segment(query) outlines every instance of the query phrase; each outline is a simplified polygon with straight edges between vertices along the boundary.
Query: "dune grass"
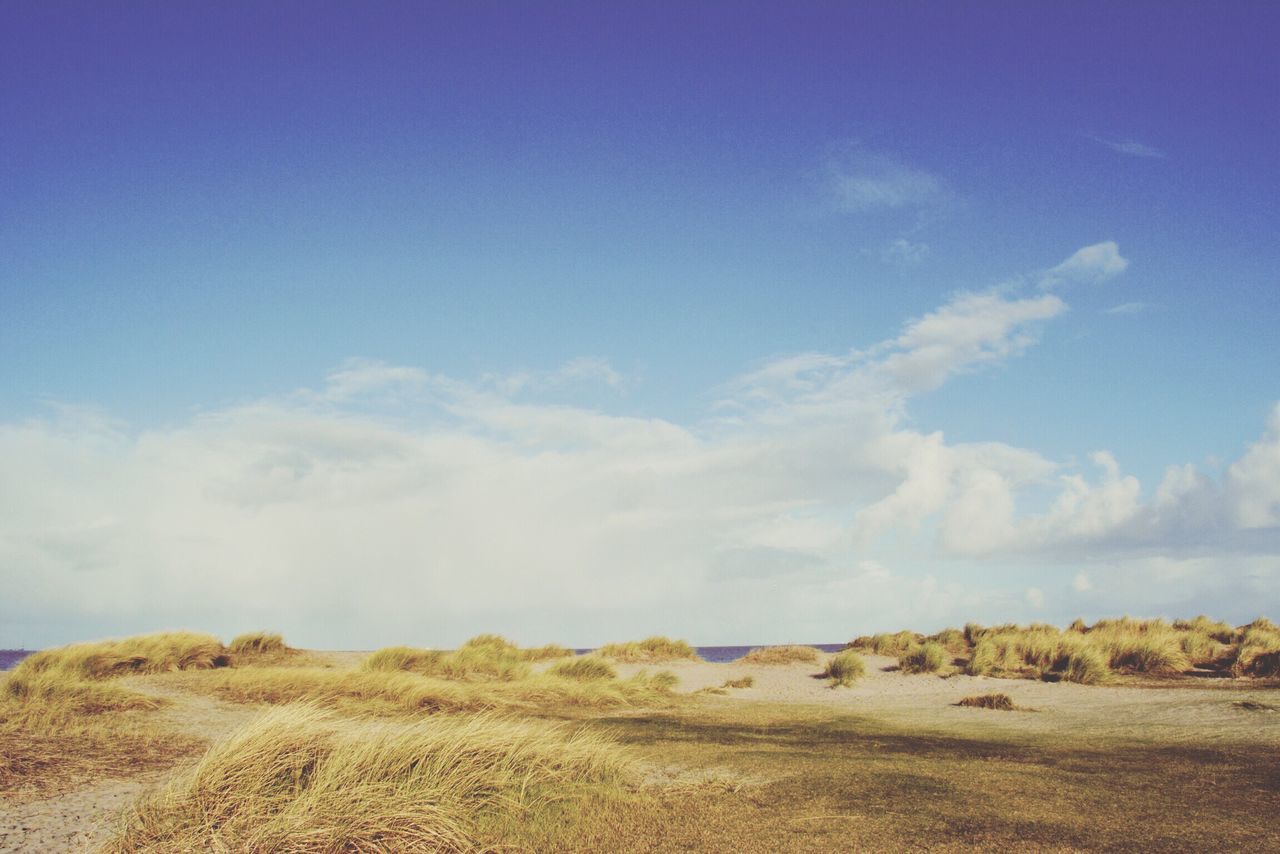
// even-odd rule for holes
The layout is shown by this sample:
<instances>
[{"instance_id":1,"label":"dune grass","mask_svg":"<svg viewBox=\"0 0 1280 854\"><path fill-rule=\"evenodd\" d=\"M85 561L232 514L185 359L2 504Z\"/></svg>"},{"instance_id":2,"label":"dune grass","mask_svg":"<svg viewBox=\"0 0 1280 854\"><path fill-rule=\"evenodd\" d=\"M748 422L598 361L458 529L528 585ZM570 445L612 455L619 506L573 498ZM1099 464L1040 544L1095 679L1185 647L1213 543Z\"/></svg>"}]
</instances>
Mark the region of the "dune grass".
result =
<instances>
[{"instance_id":1,"label":"dune grass","mask_svg":"<svg viewBox=\"0 0 1280 854\"><path fill-rule=\"evenodd\" d=\"M814 647L803 645L782 645L751 649L748 653L738 660L739 663L758 665L783 665L797 663L817 663L822 652Z\"/></svg>"},{"instance_id":2,"label":"dune grass","mask_svg":"<svg viewBox=\"0 0 1280 854\"><path fill-rule=\"evenodd\" d=\"M521 649L504 637L494 634L481 634L470 639L456 650L448 652L400 646L385 648L372 653L362 664L363 669L377 671L406 671L448 679L467 681L482 681L487 680L510 681L522 679L531 674L530 663L564 658L574 655L568 648L553 644L531 649Z\"/></svg>"},{"instance_id":3,"label":"dune grass","mask_svg":"<svg viewBox=\"0 0 1280 854\"><path fill-rule=\"evenodd\" d=\"M583 656L559 661L547 670L548 674L565 678L585 681L617 678L617 673L613 666L606 660L597 656Z\"/></svg>"},{"instance_id":4,"label":"dune grass","mask_svg":"<svg viewBox=\"0 0 1280 854\"><path fill-rule=\"evenodd\" d=\"M177 670L204 669L227 666L230 660L221 642L215 636L188 632L167 632L119 639L76 644L37 652L26 658L15 668L13 678L24 679L42 674L48 676L56 674L70 678L86 680L102 680L129 674L144 674Z\"/></svg>"},{"instance_id":5,"label":"dune grass","mask_svg":"<svg viewBox=\"0 0 1280 854\"><path fill-rule=\"evenodd\" d=\"M1266 620L1260 619L1242 628L1232 664L1232 674L1238 676L1271 677L1280 677L1280 629Z\"/></svg>"},{"instance_id":6,"label":"dune grass","mask_svg":"<svg viewBox=\"0 0 1280 854\"><path fill-rule=\"evenodd\" d=\"M1012 699L1005 693L991 693L987 694L964 697L955 704L959 706L1009 711L1014 711L1016 707Z\"/></svg>"},{"instance_id":7,"label":"dune grass","mask_svg":"<svg viewBox=\"0 0 1280 854\"><path fill-rule=\"evenodd\" d=\"M830 679L832 687L851 686L865 674L865 664L861 656L852 650L845 650L836 654L831 658L822 674L823 678Z\"/></svg>"},{"instance_id":8,"label":"dune grass","mask_svg":"<svg viewBox=\"0 0 1280 854\"><path fill-rule=\"evenodd\" d=\"M320 668L274 668L228 669L192 677L191 688L210 692L233 702L282 704L307 700L352 713L389 714L455 712L473 712L497 709L534 711L554 707L604 708L634 706L666 706L672 702L671 689L675 680L670 674L639 674L626 680L609 677L586 679L549 672L507 681L457 681L405 671L362 670L344 671Z\"/></svg>"},{"instance_id":9,"label":"dune grass","mask_svg":"<svg viewBox=\"0 0 1280 854\"><path fill-rule=\"evenodd\" d=\"M377 650L361 662L361 669L373 671L406 671L427 674L434 672L438 663L445 653L435 650L415 648L404 646L395 646Z\"/></svg>"},{"instance_id":10,"label":"dune grass","mask_svg":"<svg viewBox=\"0 0 1280 854\"><path fill-rule=\"evenodd\" d=\"M754 677L750 675L745 675L740 677L730 679L725 681L721 687L731 689L744 689L754 687Z\"/></svg>"},{"instance_id":11,"label":"dune grass","mask_svg":"<svg viewBox=\"0 0 1280 854\"><path fill-rule=\"evenodd\" d=\"M947 667L950 661L950 656L945 648L939 643L930 641L899 657L899 668L906 673L936 673Z\"/></svg>"},{"instance_id":12,"label":"dune grass","mask_svg":"<svg viewBox=\"0 0 1280 854\"><path fill-rule=\"evenodd\" d=\"M519 812L526 818L555 801L612 790L622 796L624 784L635 776L633 762L624 750L597 733L538 722L509 720L486 715L440 718L410 723L344 719L309 705L275 708L210 751L195 767L161 792L137 805L127 816L119 833L106 847L108 852L227 850L290 852L402 850L471 851L481 847L476 829L486 812Z\"/></svg>"},{"instance_id":13,"label":"dune grass","mask_svg":"<svg viewBox=\"0 0 1280 854\"><path fill-rule=\"evenodd\" d=\"M692 646L682 640L675 640L662 636L652 636L642 640L607 644L595 651L597 655L624 663L660 663L684 660L696 661L701 660Z\"/></svg>"},{"instance_id":14,"label":"dune grass","mask_svg":"<svg viewBox=\"0 0 1280 854\"><path fill-rule=\"evenodd\" d=\"M850 642L848 648L859 649L877 655L896 657L902 656L911 651L926 639L923 635L904 630L896 633L881 633L870 636L861 636Z\"/></svg>"}]
</instances>

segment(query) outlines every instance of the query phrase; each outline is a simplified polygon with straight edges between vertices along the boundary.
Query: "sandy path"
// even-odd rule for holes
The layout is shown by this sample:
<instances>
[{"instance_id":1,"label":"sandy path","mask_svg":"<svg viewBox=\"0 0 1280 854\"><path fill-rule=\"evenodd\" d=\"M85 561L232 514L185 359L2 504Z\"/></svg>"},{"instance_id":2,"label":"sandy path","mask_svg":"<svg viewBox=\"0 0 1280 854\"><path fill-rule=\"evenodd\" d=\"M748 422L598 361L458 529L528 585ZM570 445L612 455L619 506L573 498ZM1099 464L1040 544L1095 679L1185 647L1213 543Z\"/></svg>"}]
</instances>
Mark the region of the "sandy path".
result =
<instances>
[{"instance_id":1,"label":"sandy path","mask_svg":"<svg viewBox=\"0 0 1280 854\"><path fill-rule=\"evenodd\" d=\"M1099 686L966 676L907 675L895 671L896 659L866 655L867 675L852 687L831 689L826 681L815 678L823 665L760 665L689 662L646 667L623 665L618 668L622 677L640 670L671 670L680 680L677 690L687 692L720 686L728 679L750 674L756 683L749 689L730 689L727 695L708 698L720 702L797 703L868 715L927 730L969 735L1047 735L1089 742L1105 741L1219 744L1280 744L1280 712L1248 711L1233 704L1250 699L1280 709L1280 689L1250 680L1217 679L1170 685L1123 684ZM1018 706L1036 709L1036 713L1010 713L954 706L962 697L996 692L1008 694Z\"/></svg>"},{"instance_id":2,"label":"sandy path","mask_svg":"<svg viewBox=\"0 0 1280 854\"><path fill-rule=\"evenodd\" d=\"M171 777L175 769L101 781L47 798L21 803L0 801L0 852L69 852L94 850L108 838L120 813L144 793L161 785ZM121 679L122 685L138 692L165 698L173 704L153 714L158 726L214 743L258 713L254 709L222 702L206 696L190 693L150 679Z\"/></svg>"}]
</instances>

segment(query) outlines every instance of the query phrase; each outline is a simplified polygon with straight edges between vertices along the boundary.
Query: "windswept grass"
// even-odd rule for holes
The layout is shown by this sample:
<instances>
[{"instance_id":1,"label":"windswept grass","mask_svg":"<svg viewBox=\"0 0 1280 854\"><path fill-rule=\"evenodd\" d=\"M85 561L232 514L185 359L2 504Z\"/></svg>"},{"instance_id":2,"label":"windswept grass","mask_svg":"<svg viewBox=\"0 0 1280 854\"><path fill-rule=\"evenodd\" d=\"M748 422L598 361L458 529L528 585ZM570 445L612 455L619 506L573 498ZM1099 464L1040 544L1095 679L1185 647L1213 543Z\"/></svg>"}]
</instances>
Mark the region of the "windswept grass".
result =
<instances>
[{"instance_id":1,"label":"windswept grass","mask_svg":"<svg viewBox=\"0 0 1280 854\"><path fill-rule=\"evenodd\" d=\"M999 693L988 694L966 697L957 702L958 706L1008 711L1013 711L1016 707L1012 699L1007 694Z\"/></svg>"},{"instance_id":2,"label":"windswept grass","mask_svg":"<svg viewBox=\"0 0 1280 854\"><path fill-rule=\"evenodd\" d=\"M597 656L584 656L560 661L548 669L547 673L554 676L583 681L606 679L613 679L617 678L617 672L609 662Z\"/></svg>"},{"instance_id":3,"label":"windswept grass","mask_svg":"<svg viewBox=\"0 0 1280 854\"><path fill-rule=\"evenodd\" d=\"M822 675L824 678L831 679L832 687L852 685L865 674L865 664L861 656L853 650L844 650L834 655L829 661Z\"/></svg>"},{"instance_id":4,"label":"windswept grass","mask_svg":"<svg viewBox=\"0 0 1280 854\"><path fill-rule=\"evenodd\" d=\"M925 640L924 636L906 630L895 633L882 633L869 636L862 636L849 643L850 648L863 650L872 654L893 657L898 657L906 654L916 648Z\"/></svg>"},{"instance_id":5,"label":"windswept grass","mask_svg":"<svg viewBox=\"0 0 1280 854\"><path fill-rule=\"evenodd\" d=\"M257 656L278 656L286 654L292 651L286 644L282 635L263 631L242 634L235 637L227 647L228 651L239 659Z\"/></svg>"},{"instance_id":6,"label":"windswept grass","mask_svg":"<svg viewBox=\"0 0 1280 854\"><path fill-rule=\"evenodd\" d=\"M422 649L403 646L382 648L369 655L361 664L361 669L373 671L406 671L427 674L434 672L445 653L436 650Z\"/></svg>"},{"instance_id":7,"label":"windswept grass","mask_svg":"<svg viewBox=\"0 0 1280 854\"><path fill-rule=\"evenodd\" d=\"M937 673L949 664L950 658L945 648L939 643L929 641L899 658L899 668L906 673Z\"/></svg>"},{"instance_id":8,"label":"windswept grass","mask_svg":"<svg viewBox=\"0 0 1280 854\"><path fill-rule=\"evenodd\" d=\"M743 664L766 665L781 665L797 663L816 663L819 659L820 651L814 647L803 645L784 645L752 649L738 661Z\"/></svg>"},{"instance_id":9,"label":"windswept grass","mask_svg":"<svg viewBox=\"0 0 1280 854\"><path fill-rule=\"evenodd\" d=\"M399 670L463 681L481 681L488 680L509 681L523 679L531 673L529 663L573 656L572 650L553 644L531 649L521 649L504 637L494 634L482 634L472 638L455 651L446 652L401 646L384 648L371 654L361 665L365 670L394 671Z\"/></svg>"},{"instance_id":10,"label":"windswept grass","mask_svg":"<svg viewBox=\"0 0 1280 854\"><path fill-rule=\"evenodd\" d=\"M683 660L700 661L693 647L683 640L675 640L661 636L652 636L643 640L606 644L596 651L597 655L625 663L659 663Z\"/></svg>"},{"instance_id":11,"label":"windswept grass","mask_svg":"<svg viewBox=\"0 0 1280 854\"><path fill-rule=\"evenodd\" d=\"M1280 630L1268 621L1261 618L1243 628L1232 667L1233 674L1237 676L1276 677L1280 676Z\"/></svg>"},{"instance_id":12,"label":"windswept grass","mask_svg":"<svg viewBox=\"0 0 1280 854\"><path fill-rule=\"evenodd\" d=\"M476 831L487 813L535 813L553 802L608 790L619 793L634 773L628 754L600 734L537 722L519 722L485 715L437 719L409 724L341 719L310 706L291 706L274 710L211 750L199 764L163 791L132 809L108 852L230 850L286 852L404 850L469 851L482 847Z\"/></svg>"},{"instance_id":13,"label":"windswept grass","mask_svg":"<svg viewBox=\"0 0 1280 854\"><path fill-rule=\"evenodd\" d=\"M190 687L209 691L232 702L281 704L308 701L350 712L383 714L469 712L497 709L528 710L556 707L603 708L625 706L666 706L672 701L670 692L675 680L670 674L640 674L628 679L578 679L544 673L512 681L459 682L407 672L370 670L342 671L320 668L269 668L231 669L201 675Z\"/></svg>"},{"instance_id":14,"label":"windswept grass","mask_svg":"<svg viewBox=\"0 0 1280 854\"><path fill-rule=\"evenodd\" d=\"M727 680L723 683L722 687L732 689L744 689L754 687L754 677L750 675L745 675L740 677Z\"/></svg>"},{"instance_id":15,"label":"windswept grass","mask_svg":"<svg viewBox=\"0 0 1280 854\"><path fill-rule=\"evenodd\" d=\"M134 673L141 674L179 670L204 669L227 666L230 660L221 642L215 636L188 632L168 632L104 641L76 644L37 652L23 660L14 671L12 678L24 679L43 674L49 676L57 674L76 679L101 680Z\"/></svg>"}]
</instances>

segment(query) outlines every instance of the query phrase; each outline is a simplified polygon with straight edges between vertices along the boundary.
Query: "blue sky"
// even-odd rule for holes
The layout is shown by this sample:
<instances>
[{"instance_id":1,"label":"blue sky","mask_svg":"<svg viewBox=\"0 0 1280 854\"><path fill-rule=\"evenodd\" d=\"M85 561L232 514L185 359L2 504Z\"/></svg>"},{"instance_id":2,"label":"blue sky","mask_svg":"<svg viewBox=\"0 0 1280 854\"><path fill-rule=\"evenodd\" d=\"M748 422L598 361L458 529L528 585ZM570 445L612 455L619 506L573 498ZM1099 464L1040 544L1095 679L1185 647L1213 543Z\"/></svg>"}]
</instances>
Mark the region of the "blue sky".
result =
<instances>
[{"instance_id":1,"label":"blue sky","mask_svg":"<svg viewBox=\"0 0 1280 854\"><path fill-rule=\"evenodd\" d=\"M267 624L313 645L446 644L483 629L580 644L662 629L704 642L838 639L874 627L1211 609L1240 621L1280 604L1280 296L1278 9L1272 4L973 4L532 4L42 4L6 9L0 33L0 355L0 570L12 595L0 607L0 644L32 645L174 625L229 631ZM431 632L400 597L349 591L357 576L430 599ZM241 579L236 595L207 586L206 575Z\"/></svg>"}]
</instances>

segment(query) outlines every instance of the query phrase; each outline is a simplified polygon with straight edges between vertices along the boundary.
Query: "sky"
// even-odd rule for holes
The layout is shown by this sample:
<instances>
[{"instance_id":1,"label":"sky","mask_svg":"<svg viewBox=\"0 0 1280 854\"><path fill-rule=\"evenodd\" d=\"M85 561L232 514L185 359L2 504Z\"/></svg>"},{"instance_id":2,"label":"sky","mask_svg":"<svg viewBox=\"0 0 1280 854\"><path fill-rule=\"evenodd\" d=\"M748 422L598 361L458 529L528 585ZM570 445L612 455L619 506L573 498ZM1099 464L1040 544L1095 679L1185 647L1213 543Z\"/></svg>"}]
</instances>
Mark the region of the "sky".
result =
<instances>
[{"instance_id":1,"label":"sky","mask_svg":"<svg viewBox=\"0 0 1280 854\"><path fill-rule=\"evenodd\" d=\"M395 643L447 647L481 631L580 646L665 632L699 644L837 642L874 630L1115 616L1280 617L1280 297L1280 7L1272 3L749 3L39 3L8 4L0 14L0 646L33 647L171 628L281 631L298 646L365 649Z\"/></svg>"}]
</instances>

